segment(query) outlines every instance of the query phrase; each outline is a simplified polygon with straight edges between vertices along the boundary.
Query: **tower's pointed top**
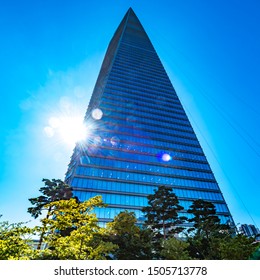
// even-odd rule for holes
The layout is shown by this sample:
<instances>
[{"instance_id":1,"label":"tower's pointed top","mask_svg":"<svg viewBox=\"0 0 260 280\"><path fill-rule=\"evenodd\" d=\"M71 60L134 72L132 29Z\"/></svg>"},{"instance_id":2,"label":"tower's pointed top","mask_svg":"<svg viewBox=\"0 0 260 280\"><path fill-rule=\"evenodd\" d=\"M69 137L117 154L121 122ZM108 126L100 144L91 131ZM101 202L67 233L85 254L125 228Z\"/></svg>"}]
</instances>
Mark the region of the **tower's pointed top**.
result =
<instances>
[{"instance_id":1,"label":"tower's pointed top","mask_svg":"<svg viewBox=\"0 0 260 280\"><path fill-rule=\"evenodd\" d=\"M133 7L129 7L128 11L126 12L131 13L135 14L132 8Z\"/></svg>"}]
</instances>

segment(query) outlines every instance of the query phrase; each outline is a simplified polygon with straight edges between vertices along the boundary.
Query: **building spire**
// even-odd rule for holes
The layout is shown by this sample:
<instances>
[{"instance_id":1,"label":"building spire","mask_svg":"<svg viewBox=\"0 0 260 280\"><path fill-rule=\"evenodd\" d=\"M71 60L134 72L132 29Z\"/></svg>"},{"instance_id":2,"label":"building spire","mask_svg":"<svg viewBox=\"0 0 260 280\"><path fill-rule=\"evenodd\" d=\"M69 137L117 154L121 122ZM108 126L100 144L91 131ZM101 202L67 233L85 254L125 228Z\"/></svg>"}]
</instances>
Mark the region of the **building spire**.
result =
<instances>
[{"instance_id":1,"label":"building spire","mask_svg":"<svg viewBox=\"0 0 260 280\"><path fill-rule=\"evenodd\" d=\"M132 14L136 16L136 15L133 9L131 8L133 7L129 7L128 11L127 12L127 13Z\"/></svg>"}]
</instances>

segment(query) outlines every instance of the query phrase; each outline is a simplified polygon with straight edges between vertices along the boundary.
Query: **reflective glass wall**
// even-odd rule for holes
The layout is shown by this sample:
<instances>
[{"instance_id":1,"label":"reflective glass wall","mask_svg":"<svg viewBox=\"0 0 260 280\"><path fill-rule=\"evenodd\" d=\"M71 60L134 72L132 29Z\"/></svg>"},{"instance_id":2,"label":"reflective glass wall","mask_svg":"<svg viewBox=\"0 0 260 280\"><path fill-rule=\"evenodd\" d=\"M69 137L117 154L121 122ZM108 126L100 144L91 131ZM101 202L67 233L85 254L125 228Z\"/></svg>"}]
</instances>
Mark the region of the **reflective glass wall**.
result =
<instances>
[{"instance_id":1,"label":"reflective glass wall","mask_svg":"<svg viewBox=\"0 0 260 280\"><path fill-rule=\"evenodd\" d=\"M213 202L223 223L232 220L229 210L200 145L182 106L158 56L141 24L133 11L129 9L110 42L86 115L85 119L88 136L84 143L78 143L74 151L66 176L66 181L73 186L74 192L82 201L96 195L102 195L104 202L108 204L107 209L97 209L97 214L101 222L111 221L116 214L123 210L127 209L136 213L138 219L143 220L141 208L147 205L147 195L153 193L156 188L161 185L172 187L186 211L194 199L200 198Z\"/></svg>"}]
</instances>

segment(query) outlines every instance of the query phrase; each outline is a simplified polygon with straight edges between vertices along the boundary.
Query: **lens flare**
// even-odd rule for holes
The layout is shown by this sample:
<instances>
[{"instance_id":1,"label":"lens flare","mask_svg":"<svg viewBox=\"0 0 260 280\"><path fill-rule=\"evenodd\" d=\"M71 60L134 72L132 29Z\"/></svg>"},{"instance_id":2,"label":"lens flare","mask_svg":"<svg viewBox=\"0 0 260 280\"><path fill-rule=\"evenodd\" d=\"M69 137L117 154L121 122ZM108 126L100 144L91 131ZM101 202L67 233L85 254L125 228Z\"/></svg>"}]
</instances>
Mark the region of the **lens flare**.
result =
<instances>
[{"instance_id":1,"label":"lens flare","mask_svg":"<svg viewBox=\"0 0 260 280\"><path fill-rule=\"evenodd\" d=\"M157 157L159 161L168 162L172 160L172 156L169 154L165 152L160 152L162 153L157 154Z\"/></svg>"},{"instance_id":2,"label":"lens flare","mask_svg":"<svg viewBox=\"0 0 260 280\"><path fill-rule=\"evenodd\" d=\"M162 155L162 160L166 162L170 161L172 158L169 154L165 153Z\"/></svg>"},{"instance_id":3,"label":"lens flare","mask_svg":"<svg viewBox=\"0 0 260 280\"><path fill-rule=\"evenodd\" d=\"M97 108L93 110L91 114L92 118L96 120L100 120L103 116L103 113L101 109Z\"/></svg>"}]
</instances>

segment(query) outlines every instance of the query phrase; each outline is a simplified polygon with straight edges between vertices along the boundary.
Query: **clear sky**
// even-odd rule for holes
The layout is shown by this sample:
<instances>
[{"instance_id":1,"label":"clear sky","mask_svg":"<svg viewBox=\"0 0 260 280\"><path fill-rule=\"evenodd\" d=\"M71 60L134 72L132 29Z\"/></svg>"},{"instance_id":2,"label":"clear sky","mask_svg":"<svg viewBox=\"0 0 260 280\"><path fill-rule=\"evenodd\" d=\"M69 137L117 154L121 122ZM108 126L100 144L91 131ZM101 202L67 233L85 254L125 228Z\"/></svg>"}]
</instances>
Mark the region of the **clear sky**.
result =
<instances>
[{"instance_id":1,"label":"clear sky","mask_svg":"<svg viewBox=\"0 0 260 280\"><path fill-rule=\"evenodd\" d=\"M127 10L131 6L141 21L166 69L188 115L223 193L236 223L256 223L260 228L260 124L260 69L260 20L259 16L260 2L256 0L197 0L185 0L181 1L169 0L110 0L89 1L83 0L22 0L0 0L0 88L1 92L0 113L0 163L1 167L0 180L0 212L4 219L12 222L25 221L32 219L27 212L29 205L28 198L38 196L42 178L57 178L63 179L73 150L70 137L73 133L61 129L63 126L72 127L67 123L72 117L76 120L83 119L108 43Z\"/></svg>"}]
</instances>

